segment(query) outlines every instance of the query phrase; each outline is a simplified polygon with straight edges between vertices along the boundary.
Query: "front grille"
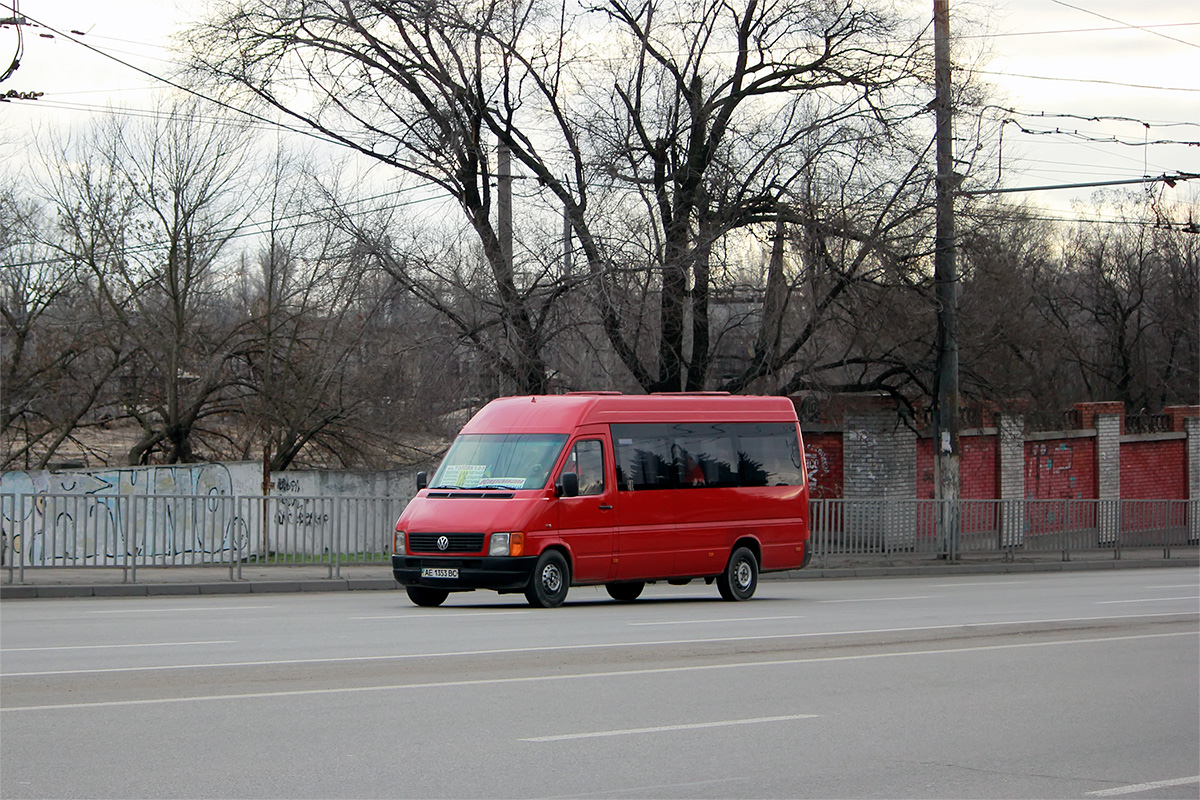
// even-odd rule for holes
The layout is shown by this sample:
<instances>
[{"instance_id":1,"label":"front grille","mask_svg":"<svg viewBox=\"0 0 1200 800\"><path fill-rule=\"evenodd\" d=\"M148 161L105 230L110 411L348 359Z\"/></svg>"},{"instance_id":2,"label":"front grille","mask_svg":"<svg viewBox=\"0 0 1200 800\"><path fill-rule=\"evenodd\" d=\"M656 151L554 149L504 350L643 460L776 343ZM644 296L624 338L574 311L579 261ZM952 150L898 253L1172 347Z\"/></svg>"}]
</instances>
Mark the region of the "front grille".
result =
<instances>
[{"instance_id":1,"label":"front grille","mask_svg":"<svg viewBox=\"0 0 1200 800\"><path fill-rule=\"evenodd\" d=\"M443 552L464 553L477 553L483 550L485 534L480 533L409 533L407 539L408 552L414 552L439 553ZM444 550L438 547L438 539L444 536L448 538L450 544Z\"/></svg>"}]
</instances>

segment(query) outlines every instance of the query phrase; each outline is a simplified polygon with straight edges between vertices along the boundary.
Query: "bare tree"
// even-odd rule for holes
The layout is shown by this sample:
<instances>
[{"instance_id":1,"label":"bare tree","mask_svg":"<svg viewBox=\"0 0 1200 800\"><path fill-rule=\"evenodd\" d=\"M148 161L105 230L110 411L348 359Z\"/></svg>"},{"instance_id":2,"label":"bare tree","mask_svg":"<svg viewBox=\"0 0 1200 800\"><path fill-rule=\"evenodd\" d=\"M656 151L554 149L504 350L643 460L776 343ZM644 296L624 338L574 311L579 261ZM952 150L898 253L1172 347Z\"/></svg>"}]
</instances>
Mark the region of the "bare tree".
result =
<instances>
[{"instance_id":1,"label":"bare tree","mask_svg":"<svg viewBox=\"0 0 1200 800\"><path fill-rule=\"evenodd\" d=\"M724 239L771 225L780 214L797 223L829 216L801 217L786 199L791 192L803 192L818 163L840 161L839 150L863 138L867 123L891 119L898 113L889 91L911 76L913 49L899 33L899 23L867 4L749 3L737 6L718 2L687 5L652 3L637 6L612 1L604 7L629 44L623 69L616 71L610 102L596 105L617 109L598 133L615 167L614 178L637 191L654 235L646 250L659 281L657 369L652 369L609 320L610 339L648 390L699 389L707 385L710 360L710 308L722 265L713 261ZM758 319L762 327L755 338L760 348L748 372L726 386L739 391L763 373L781 368L766 352L767 342L776 342L785 299L780 268L769 272Z\"/></svg>"},{"instance_id":2,"label":"bare tree","mask_svg":"<svg viewBox=\"0 0 1200 800\"><path fill-rule=\"evenodd\" d=\"M225 3L193 38L195 64L205 80L234 85L354 151L436 185L455 198L472 230L490 273L492 290L497 297L498 332L482 350L519 391L542 392L546 387L546 368L541 355L541 339L495 215L497 171L488 120L495 94L504 83L490 23L519 24L520 7L495 2L482 5L423 2L286 2ZM301 102L289 87L298 82L317 96L314 103ZM484 25L476 30L460 23L458 13L468 13Z\"/></svg>"},{"instance_id":3,"label":"bare tree","mask_svg":"<svg viewBox=\"0 0 1200 800\"><path fill-rule=\"evenodd\" d=\"M78 438L79 429L103 425L98 409L111 393L110 379L129 357L119 332L108 330L97 307L91 285L78 281L71 264L60 257L47 245L53 235L34 202L19 199L12 191L0 194L0 253L5 266L0 272L0 441L0 465L11 468L41 469L57 461L71 463L89 456L87 445Z\"/></svg>"},{"instance_id":4,"label":"bare tree","mask_svg":"<svg viewBox=\"0 0 1200 800\"><path fill-rule=\"evenodd\" d=\"M1123 400L1129 411L1156 410L1169 403L1195 403L1200 382L1200 323L1196 311L1200 304L1197 245L1187 204L1171 207L1144 194L1099 194L1088 208L1079 206L1080 221L1066 225L1039 220L1035 209L994 204L974 216L963 241L962 361L965 393L1000 407L1015 406L1043 422L1061 423L1061 412L1082 400Z\"/></svg>"},{"instance_id":5,"label":"bare tree","mask_svg":"<svg viewBox=\"0 0 1200 800\"><path fill-rule=\"evenodd\" d=\"M1090 397L1122 400L1130 411L1158 408L1169 402L1194 402L1200 380L1197 351L1200 346L1200 322L1196 313L1200 272L1195 235L1187 230L1186 209L1167 209L1143 196L1127 194L1102 194L1093 199L1098 214L1106 211L1120 220L1116 225L1099 219L1080 222L1070 230L1065 241L1062 269L1047 286L1043 306L1073 357L1074 365Z\"/></svg>"},{"instance_id":6,"label":"bare tree","mask_svg":"<svg viewBox=\"0 0 1200 800\"><path fill-rule=\"evenodd\" d=\"M489 273L506 351L482 349L524 391L546 388L545 349L553 333L551 304L564 296L562 277L545 276L532 283L510 260L493 211L494 146L504 147L539 189L526 194L534 213L564 215L591 283L591 301L609 346L639 386L649 390L696 389L708 382L713 253L725 237L775 218L783 193L798 182L806 166L838 144L865 136L856 120L875 120L885 134L894 115L889 90L910 77L914 46L883 12L858 3L834 5L800 2L667 4L544 7L533 2L368 2L229 3L193 36L198 74L233 85L361 153L435 183L458 201L475 233ZM318 95L319 103L303 103L288 88L297 81ZM593 29L604 48L588 46L570 32ZM652 318L628 301L639 296L657 304Z\"/></svg>"},{"instance_id":7,"label":"bare tree","mask_svg":"<svg viewBox=\"0 0 1200 800\"><path fill-rule=\"evenodd\" d=\"M65 142L49 155L48 192L58 212L62 231L61 250L96 289L112 326L127 336L136 352L119 376L124 383L124 412L138 422L143 434L127 454L130 465L160 458L168 464L194 460L197 438L222 435L203 426L206 419L234 410L239 383L226 367L239 349L242 323L231 303L232 273L223 269L222 259L248 213L247 153L241 131L227 123L204 118L195 106L177 105L161 117L136 125L116 120L94 129L81 142Z\"/></svg>"}]
</instances>

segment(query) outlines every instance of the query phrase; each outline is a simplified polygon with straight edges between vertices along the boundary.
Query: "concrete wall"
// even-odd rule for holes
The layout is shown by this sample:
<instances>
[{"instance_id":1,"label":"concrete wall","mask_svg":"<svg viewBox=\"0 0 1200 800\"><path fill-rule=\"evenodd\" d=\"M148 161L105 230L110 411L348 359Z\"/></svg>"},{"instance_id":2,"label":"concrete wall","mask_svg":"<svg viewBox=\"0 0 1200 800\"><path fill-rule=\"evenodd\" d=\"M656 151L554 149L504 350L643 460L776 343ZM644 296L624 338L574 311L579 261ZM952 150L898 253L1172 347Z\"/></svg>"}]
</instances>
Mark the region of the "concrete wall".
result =
<instances>
[{"instance_id":1,"label":"concrete wall","mask_svg":"<svg viewBox=\"0 0 1200 800\"><path fill-rule=\"evenodd\" d=\"M415 492L415 472L288 471L272 475L267 499L261 501L263 481L261 463L241 462L93 470L27 471L0 473L0 493L22 497L19 503L0 501L0 529L13 557L30 564L83 563L122 564L135 559L142 564L177 564L226 560L268 553L379 552L404 504Z\"/></svg>"}]
</instances>

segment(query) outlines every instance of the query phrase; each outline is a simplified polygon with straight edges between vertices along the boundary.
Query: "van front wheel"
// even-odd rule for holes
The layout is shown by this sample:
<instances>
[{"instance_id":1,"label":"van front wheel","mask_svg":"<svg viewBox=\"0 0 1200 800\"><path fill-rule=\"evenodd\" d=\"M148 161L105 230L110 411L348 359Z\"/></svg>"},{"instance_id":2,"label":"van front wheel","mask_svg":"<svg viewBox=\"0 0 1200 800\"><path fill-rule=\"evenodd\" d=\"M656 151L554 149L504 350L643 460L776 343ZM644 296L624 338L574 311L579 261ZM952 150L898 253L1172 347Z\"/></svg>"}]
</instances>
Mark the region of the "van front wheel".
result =
<instances>
[{"instance_id":1,"label":"van front wheel","mask_svg":"<svg viewBox=\"0 0 1200 800\"><path fill-rule=\"evenodd\" d=\"M539 557L528 585L525 591L525 595L530 605L543 608L550 608L560 606L566 597L570 582L570 571L566 559L558 550L547 550Z\"/></svg>"},{"instance_id":2,"label":"van front wheel","mask_svg":"<svg viewBox=\"0 0 1200 800\"><path fill-rule=\"evenodd\" d=\"M449 594L448 590L439 589L419 586L406 586L406 592L409 598L415 605L425 607L434 607L439 606L445 601Z\"/></svg>"},{"instance_id":3,"label":"van front wheel","mask_svg":"<svg viewBox=\"0 0 1200 800\"><path fill-rule=\"evenodd\" d=\"M740 601L749 599L754 593L757 585L758 575L758 564L754 553L746 547L739 547L733 552L725 570L717 579L717 583L720 594L724 599L732 601Z\"/></svg>"}]
</instances>

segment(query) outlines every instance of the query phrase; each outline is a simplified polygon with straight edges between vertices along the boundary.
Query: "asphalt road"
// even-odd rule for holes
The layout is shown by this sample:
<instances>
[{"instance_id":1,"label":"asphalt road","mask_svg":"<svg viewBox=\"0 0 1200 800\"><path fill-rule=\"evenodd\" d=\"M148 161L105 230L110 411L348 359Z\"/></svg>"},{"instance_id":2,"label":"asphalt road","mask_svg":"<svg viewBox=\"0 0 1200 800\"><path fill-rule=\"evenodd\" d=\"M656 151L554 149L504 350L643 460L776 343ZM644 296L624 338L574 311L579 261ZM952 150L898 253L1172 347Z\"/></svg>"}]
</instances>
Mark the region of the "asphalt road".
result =
<instances>
[{"instance_id":1,"label":"asphalt road","mask_svg":"<svg viewBox=\"0 0 1200 800\"><path fill-rule=\"evenodd\" d=\"M0 793L1 797L408 797L585 798L881 797L1200 798L1200 572L1177 568L1075 573L832 581L763 581L749 603L723 603L712 586L648 587L641 601L622 606L595 589L574 588L562 609L531 610L520 595L457 594L441 609L419 609L398 592L316 594L12 600L0 603Z\"/></svg>"}]
</instances>

